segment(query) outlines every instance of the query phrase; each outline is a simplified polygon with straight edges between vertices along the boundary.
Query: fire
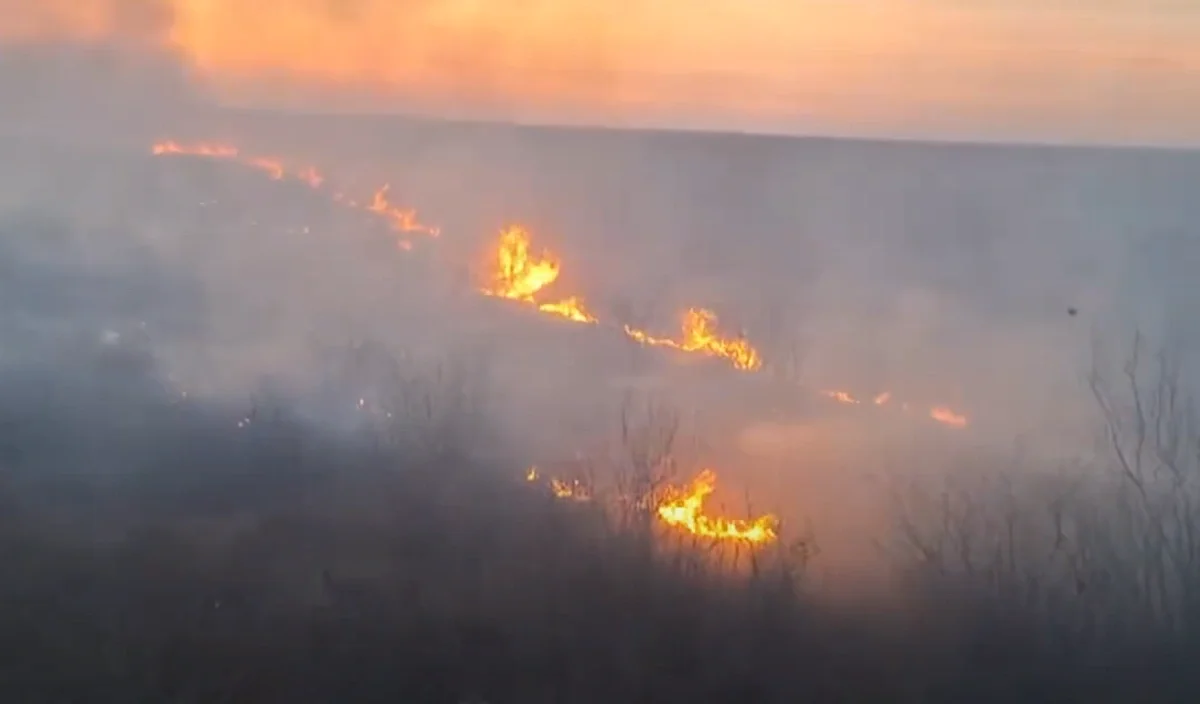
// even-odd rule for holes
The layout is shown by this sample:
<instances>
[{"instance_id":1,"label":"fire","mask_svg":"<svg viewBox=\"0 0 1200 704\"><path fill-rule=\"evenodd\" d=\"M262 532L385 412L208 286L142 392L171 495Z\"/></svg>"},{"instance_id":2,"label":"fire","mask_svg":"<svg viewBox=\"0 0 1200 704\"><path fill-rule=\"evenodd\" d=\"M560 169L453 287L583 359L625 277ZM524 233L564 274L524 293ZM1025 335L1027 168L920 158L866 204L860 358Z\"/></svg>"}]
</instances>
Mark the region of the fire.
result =
<instances>
[{"instance_id":1,"label":"fire","mask_svg":"<svg viewBox=\"0 0 1200 704\"><path fill-rule=\"evenodd\" d=\"M567 480L551 477L546 484L554 497L558 499L586 502L590 501L592 496L590 489L578 480ZM541 474L537 466L530 466L525 473L525 481L529 483L537 483L541 478Z\"/></svg>"},{"instance_id":2,"label":"fire","mask_svg":"<svg viewBox=\"0 0 1200 704\"><path fill-rule=\"evenodd\" d=\"M542 304L537 307L540 311L560 316L576 322L587 323L595 323L599 320L586 310L581 300L574 295L562 301Z\"/></svg>"},{"instance_id":3,"label":"fire","mask_svg":"<svg viewBox=\"0 0 1200 704\"><path fill-rule=\"evenodd\" d=\"M561 265L557 257L546 251L536 255L531 252L531 241L529 233L522 227L514 225L503 229L497 247L491 281L480 291L485 295L513 300L535 305L539 311L581 323L595 323L599 320L588 311L580 297L573 296L557 302L537 303L535 296L557 281L561 270Z\"/></svg>"},{"instance_id":4,"label":"fire","mask_svg":"<svg viewBox=\"0 0 1200 704\"><path fill-rule=\"evenodd\" d=\"M153 155L185 155L227 159L236 159L239 155L237 148L225 145L203 143L187 146L169 140L153 145L152 150Z\"/></svg>"},{"instance_id":5,"label":"fire","mask_svg":"<svg viewBox=\"0 0 1200 704\"><path fill-rule=\"evenodd\" d=\"M712 311L701 308L689 308L683 315L680 339L654 337L645 332L628 326L624 328L626 334L631 338L645 345L669 347L686 352L697 352L726 359L737 369L745 371L756 371L762 368L762 360L758 351L743 337L725 338L718 332L718 318Z\"/></svg>"},{"instance_id":6,"label":"fire","mask_svg":"<svg viewBox=\"0 0 1200 704\"><path fill-rule=\"evenodd\" d=\"M525 303L546 314L581 323L596 324L600 320L588 310L580 297L572 296L556 301L542 302L537 299L560 278L561 261L546 250L537 255L532 252L530 233L520 225L512 225L501 232L489 281L480 291L486 295ZM683 314L679 338L658 337L626 325L622 328L628 337L644 345L670 348L689 353L697 353L725 359L738 370L759 372L764 364L760 353L744 336L726 337L720 333L716 314L704 308L690 308ZM152 145L152 154L160 156L190 156L233 161L263 172L274 180L293 178L316 190L324 189L328 180L313 165L290 170L283 160L266 156L245 154L235 146L214 142L183 143L167 140ZM345 207L364 210L383 219L391 230L404 235L418 233L437 238L441 229L420 222L414 209L395 206L388 198L390 186L385 184L373 192L370 202L365 205L335 189L330 194L331 200ZM960 429L969 426L968 417L940 405L929 410L929 418L948 427ZM846 405L861 405L861 401L851 393L839 390L821 391L825 397ZM875 407L891 403L892 393L884 391L873 398ZM411 240L402 237L396 244L401 250L410 251L414 246ZM897 404L903 412L909 411L909 403Z\"/></svg>"},{"instance_id":7,"label":"fire","mask_svg":"<svg viewBox=\"0 0 1200 704\"><path fill-rule=\"evenodd\" d=\"M848 405L857 405L861 402L850 393L845 391L832 390L822 391L822 395L823 395L840 403Z\"/></svg>"},{"instance_id":8,"label":"fire","mask_svg":"<svg viewBox=\"0 0 1200 704\"><path fill-rule=\"evenodd\" d=\"M289 175L288 170L283 161L275 157L256 155L244 155L237 147L225 144L204 142L186 145L172 140L168 140L152 145L152 154L158 156L189 156L205 158L237 161L245 166L264 172L273 180L282 180ZM324 177L314 166L304 166L290 175L314 188L319 188L324 181Z\"/></svg>"},{"instance_id":9,"label":"fire","mask_svg":"<svg viewBox=\"0 0 1200 704\"><path fill-rule=\"evenodd\" d=\"M560 262L546 251L536 256L530 253L530 236L524 228L514 225L504 229L501 233L496 255L496 266L490 285L481 291L486 295L529 302L533 301L534 295L556 281L560 272Z\"/></svg>"},{"instance_id":10,"label":"fire","mask_svg":"<svg viewBox=\"0 0 1200 704\"><path fill-rule=\"evenodd\" d=\"M284 161L275 157L243 154L237 147L223 144L205 142L187 145L171 140L152 145L152 154L159 156L190 156L234 161L248 167L264 172L273 180L283 180L290 176L317 191L326 184L326 178L316 167L309 165L290 171ZM421 223L414 209L397 207L388 201L389 184L385 184L373 192L371 203L364 208L383 219L392 230L403 235L418 233L433 237L441 235L439 228ZM334 192L330 197L335 202L347 207L357 209L361 207L357 200L349 198L342 192ZM413 242L407 239L400 239L396 245L401 249L410 252L413 248Z\"/></svg>"},{"instance_id":11,"label":"fire","mask_svg":"<svg viewBox=\"0 0 1200 704\"><path fill-rule=\"evenodd\" d=\"M297 172L296 177L314 189L320 188L323 184L325 180L323 175L314 167L308 166Z\"/></svg>"},{"instance_id":12,"label":"fire","mask_svg":"<svg viewBox=\"0 0 1200 704\"><path fill-rule=\"evenodd\" d=\"M668 487L664 498L656 504L655 515L663 525L703 538L722 541L740 541L759 544L772 543L778 536L778 519L769 513L752 519L736 519L706 515L703 510L705 501L715 490L717 478L715 471L706 468L686 487ZM556 499L580 502L591 502L593 494L589 487L578 480L566 480L552 477L545 484ZM541 474L536 466L532 466L526 471L525 480L530 483L540 482Z\"/></svg>"},{"instance_id":13,"label":"fire","mask_svg":"<svg viewBox=\"0 0 1200 704\"><path fill-rule=\"evenodd\" d=\"M440 236L440 229L436 227L430 227L419 222L415 210L395 207L388 200L387 195L391 184L385 184L374 192L371 204L367 206L368 210L384 217L394 231L405 234L412 233L419 233L434 237Z\"/></svg>"},{"instance_id":14,"label":"fire","mask_svg":"<svg viewBox=\"0 0 1200 704\"><path fill-rule=\"evenodd\" d=\"M707 497L715 491L717 476L712 469L704 469L693 481L688 490L670 489L667 498L657 507L657 516L666 525L683 530L696 536L720 540L735 540L753 543L767 543L776 540L778 521L775 516L768 514L752 519L732 519L720 517L711 517L703 513L704 503Z\"/></svg>"},{"instance_id":15,"label":"fire","mask_svg":"<svg viewBox=\"0 0 1200 704\"><path fill-rule=\"evenodd\" d=\"M589 489L578 480L566 481L558 479L551 479L549 484L551 491L555 498L580 502L587 502L591 500L591 493Z\"/></svg>"},{"instance_id":16,"label":"fire","mask_svg":"<svg viewBox=\"0 0 1200 704\"><path fill-rule=\"evenodd\" d=\"M266 172L273 180L282 180L285 175L285 169L282 163L275 159L267 157L255 157L248 160L248 164L253 167Z\"/></svg>"},{"instance_id":17,"label":"fire","mask_svg":"<svg viewBox=\"0 0 1200 704\"><path fill-rule=\"evenodd\" d=\"M931 409L929 414L932 419L940 423L957 428L965 428L969 423L968 419L964 416L944 406L939 406Z\"/></svg>"}]
</instances>

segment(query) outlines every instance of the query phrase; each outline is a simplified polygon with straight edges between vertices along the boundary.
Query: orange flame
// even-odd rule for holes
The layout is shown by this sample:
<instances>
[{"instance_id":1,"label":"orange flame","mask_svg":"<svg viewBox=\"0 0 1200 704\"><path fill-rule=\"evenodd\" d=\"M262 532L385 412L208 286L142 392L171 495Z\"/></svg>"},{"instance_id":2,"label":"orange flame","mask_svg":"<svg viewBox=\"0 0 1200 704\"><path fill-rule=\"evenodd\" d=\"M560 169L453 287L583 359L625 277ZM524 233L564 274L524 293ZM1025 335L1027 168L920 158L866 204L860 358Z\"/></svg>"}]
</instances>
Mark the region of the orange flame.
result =
<instances>
[{"instance_id":1,"label":"orange flame","mask_svg":"<svg viewBox=\"0 0 1200 704\"><path fill-rule=\"evenodd\" d=\"M957 428L965 428L969 423L968 419L964 416L946 407L940 406L931 409L929 414L932 419L940 423Z\"/></svg>"},{"instance_id":2,"label":"orange flame","mask_svg":"<svg viewBox=\"0 0 1200 704\"><path fill-rule=\"evenodd\" d=\"M778 519L769 513L752 519L733 519L706 515L703 510L705 501L715 490L717 476L712 469L704 469L687 488L668 487L666 495L658 504L654 514L664 525L702 538L724 541L740 541L759 544L769 543L778 537ZM565 480L551 477L545 484L556 499L580 502L589 502L594 498L590 488L578 480ZM537 466L532 466L526 471L525 480L530 483L537 482L542 478Z\"/></svg>"},{"instance_id":3,"label":"orange flame","mask_svg":"<svg viewBox=\"0 0 1200 704\"><path fill-rule=\"evenodd\" d=\"M860 401L850 393L845 391L831 390L821 392L823 395L840 403L848 405L859 405Z\"/></svg>"},{"instance_id":4,"label":"orange flame","mask_svg":"<svg viewBox=\"0 0 1200 704\"><path fill-rule=\"evenodd\" d=\"M557 258L548 252L535 255L531 253L529 233L522 227L514 225L503 230L497 247L491 281L481 292L487 295L535 305L540 312L583 323L595 323L599 320L588 311L580 297L573 296L557 302L537 303L535 296L557 281L561 270L561 265Z\"/></svg>"},{"instance_id":5,"label":"orange flame","mask_svg":"<svg viewBox=\"0 0 1200 704\"><path fill-rule=\"evenodd\" d=\"M273 180L282 180L285 175L285 169L282 163L275 159L267 157L254 157L247 160L248 165L266 172Z\"/></svg>"},{"instance_id":6,"label":"orange flame","mask_svg":"<svg viewBox=\"0 0 1200 704\"><path fill-rule=\"evenodd\" d=\"M387 194L390 188L390 184L386 184L374 192L371 204L367 206L368 210L384 217L394 231L401 233L419 233L434 237L440 236L440 228L430 227L419 222L415 210L395 207L387 200Z\"/></svg>"},{"instance_id":7,"label":"orange flame","mask_svg":"<svg viewBox=\"0 0 1200 704\"><path fill-rule=\"evenodd\" d=\"M704 469L694 480L688 490L671 489L666 499L658 506L657 515L663 523L700 537L722 540L736 540L754 543L766 543L777 538L778 519L769 514L752 519L732 519L706 516L703 511L705 499L714 492L717 478L714 470Z\"/></svg>"},{"instance_id":8,"label":"orange flame","mask_svg":"<svg viewBox=\"0 0 1200 704\"><path fill-rule=\"evenodd\" d=\"M296 177L314 189L320 188L323 184L325 179L321 173L314 167L308 166L297 172Z\"/></svg>"},{"instance_id":9,"label":"orange flame","mask_svg":"<svg viewBox=\"0 0 1200 704\"><path fill-rule=\"evenodd\" d=\"M584 308L582 301L577 296L572 296L566 299L557 302L540 304L538 309L543 312L560 316L576 322L587 323L595 323L599 320Z\"/></svg>"},{"instance_id":10,"label":"orange flame","mask_svg":"<svg viewBox=\"0 0 1200 704\"><path fill-rule=\"evenodd\" d=\"M589 489L577 480L567 481L556 479L550 479L550 489L555 498L580 502L589 502L591 499L591 493Z\"/></svg>"},{"instance_id":11,"label":"orange flame","mask_svg":"<svg viewBox=\"0 0 1200 704\"><path fill-rule=\"evenodd\" d=\"M490 281L481 293L533 305L542 313L577 322L594 324L599 321L576 295L559 301L539 303L535 298L558 280L561 269L560 261L548 252L536 256L531 253L529 232L515 225L502 230L495 260L495 268ZM679 339L660 338L626 325L624 331L628 337L642 344L723 358L741 371L760 371L763 363L760 353L743 337L727 338L718 333L718 317L711 311L701 308L691 308L684 312ZM187 144L169 140L152 145L152 154L163 156L175 155L231 160L264 172L275 181L291 176L314 189L323 189L327 180L315 167L307 166L290 172L282 160L270 157L246 155L235 146L211 142ZM338 190L329 195L333 201L349 208L362 209L381 217L393 231L404 234L419 233L438 238L440 229L419 222L415 210L394 206L388 199L389 185L385 184L373 193L370 203L365 206ZM935 421L952 428L965 428L970 423L965 416L945 407L934 407L927 414ZM860 405L861 401L848 392L833 390L820 393L838 402L849 405ZM891 392L883 392L872 399L875 406L890 404ZM407 252L413 248L412 240L400 239L396 245ZM909 403L899 403L900 411L909 411Z\"/></svg>"},{"instance_id":12,"label":"orange flame","mask_svg":"<svg viewBox=\"0 0 1200 704\"><path fill-rule=\"evenodd\" d=\"M530 302L535 294L556 281L560 272L560 262L547 252L535 257L530 252L530 236L524 228L514 225L504 229L501 233L496 255L496 267L490 285L482 290L485 295Z\"/></svg>"},{"instance_id":13,"label":"orange flame","mask_svg":"<svg viewBox=\"0 0 1200 704\"><path fill-rule=\"evenodd\" d=\"M200 156L212 158L235 159L240 155L235 147L225 145L202 143L189 146L185 146L174 141L165 141L153 145L152 150L153 155L181 155Z\"/></svg>"},{"instance_id":14,"label":"orange flame","mask_svg":"<svg viewBox=\"0 0 1200 704\"><path fill-rule=\"evenodd\" d=\"M291 172L282 160L273 157L244 155L236 146L204 142L190 145L168 140L152 145L152 154L160 156L175 155L230 160L266 173L272 180L282 180L290 176L316 190L322 188L326 182L324 175L312 165L302 167ZM439 228L423 224L419 221L415 210L397 207L390 203L386 197L390 186L386 184L373 193L372 201L365 209L383 219L393 231L403 234L420 233L434 238L440 235ZM350 208L361 208L357 201L340 192L335 192L330 196L333 201ZM410 252L413 248L413 242L402 238L396 245L401 249Z\"/></svg>"},{"instance_id":15,"label":"orange flame","mask_svg":"<svg viewBox=\"0 0 1200 704\"><path fill-rule=\"evenodd\" d=\"M654 337L643 331L627 326L623 329L630 338L646 345L670 347L685 352L695 352L723 358L727 360L737 369L745 371L757 371L763 366L760 354L744 337L732 338L723 338L718 331L718 318L712 311L701 308L689 308L683 315L680 340Z\"/></svg>"}]
</instances>

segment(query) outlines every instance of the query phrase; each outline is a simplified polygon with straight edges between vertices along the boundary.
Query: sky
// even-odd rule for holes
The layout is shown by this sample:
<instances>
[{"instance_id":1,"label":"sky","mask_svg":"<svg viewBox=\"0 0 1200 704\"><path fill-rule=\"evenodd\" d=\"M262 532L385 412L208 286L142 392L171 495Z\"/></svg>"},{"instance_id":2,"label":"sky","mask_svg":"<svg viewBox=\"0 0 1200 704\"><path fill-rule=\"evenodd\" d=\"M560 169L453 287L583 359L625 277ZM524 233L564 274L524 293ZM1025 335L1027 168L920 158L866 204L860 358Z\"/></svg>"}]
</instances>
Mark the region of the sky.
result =
<instances>
[{"instance_id":1,"label":"sky","mask_svg":"<svg viewBox=\"0 0 1200 704\"><path fill-rule=\"evenodd\" d=\"M1200 4L1182 0L753 0L406 0L0 0L7 26L0 31L7 41L118 40L157 44L171 50L206 87L226 102L259 106L406 112L530 121L734 129L752 131L1115 142L1196 143L1200 128Z\"/></svg>"}]
</instances>

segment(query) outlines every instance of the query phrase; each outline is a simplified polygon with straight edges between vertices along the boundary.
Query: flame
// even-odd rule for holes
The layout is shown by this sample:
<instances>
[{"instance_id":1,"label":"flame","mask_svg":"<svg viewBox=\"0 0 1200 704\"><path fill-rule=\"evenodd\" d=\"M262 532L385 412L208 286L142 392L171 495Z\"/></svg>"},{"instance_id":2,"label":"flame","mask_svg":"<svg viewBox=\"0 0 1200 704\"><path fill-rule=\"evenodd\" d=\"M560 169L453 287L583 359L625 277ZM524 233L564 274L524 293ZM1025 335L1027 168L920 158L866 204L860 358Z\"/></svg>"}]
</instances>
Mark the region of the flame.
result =
<instances>
[{"instance_id":1,"label":"flame","mask_svg":"<svg viewBox=\"0 0 1200 704\"><path fill-rule=\"evenodd\" d=\"M555 498L583 502L591 501L591 490L578 480L568 480L552 477L546 483ZM542 478L538 468L535 464L527 469L525 475L525 481L529 483L536 483Z\"/></svg>"},{"instance_id":2,"label":"flame","mask_svg":"<svg viewBox=\"0 0 1200 704\"><path fill-rule=\"evenodd\" d=\"M643 331L627 326L624 329L627 336L645 345L670 347L686 352L696 352L726 359L737 369L745 371L757 371L763 366L760 354L744 337L730 338L722 337L718 330L718 318L712 311L701 308L690 308L683 314L680 339L654 337Z\"/></svg>"},{"instance_id":3,"label":"flame","mask_svg":"<svg viewBox=\"0 0 1200 704\"><path fill-rule=\"evenodd\" d=\"M275 159L267 157L255 157L249 159L247 162L250 166L266 172L274 180L282 180L285 175L285 169L282 163Z\"/></svg>"},{"instance_id":4,"label":"flame","mask_svg":"<svg viewBox=\"0 0 1200 704\"><path fill-rule=\"evenodd\" d=\"M550 480L550 489L555 498L580 502L589 502L591 499L591 491L578 480L566 481L554 478Z\"/></svg>"},{"instance_id":5,"label":"flame","mask_svg":"<svg viewBox=\"0 0 1200 704\"><path fill-rule=\"evenodd\" d=\"M172 140L168 140L152 145L152 154L158 156L188 156L236 161L248 167L265 172L272 180L282 180L289 175L287 168L282 160L274 157L257 155L245 155L235 146L219 143L203 142L186 145ZM291 175L314 188L319 188L324 181L324 177L315 167L306 166L297 170Z\"/></svg>"},{"instance_id":6,"label":"flame","mask_svg":"<svg viewBox=\"0 0 1200 704\"><path fill-rule=\"evenodd\" d=\"M931 409L929 414L932 419L938 422L954 428L965 428L969 423L968 419L964 416L944 406L939 406Z\"/></svg>"},{"instance_id":7,"label":"flame","mask_svg":"<svg viewBox=\"0 0 1200 704\"><path fill-rule=\"evenodd\" d=\"M577 322L588 323L595 323L599 320L586 310L581 300L575 295L558 302L540 304L538 309L543 312L557 315Z\"/></svg>"},{"instance_id":8,"label":"flame","mask_svg":"<svg viewBox=\"0 0 1200 704\"><path fill-rule=\"evenodd\" d=\"M582 300L577 295L555 302L537 303L535 296L557 281L561 270L561 264L555 256L545 251L537 255L531 254L531 240L528 231L517 224L504 229L501 233L495 256L494 267L489 285L480 290L485 295L513 300L535 305L540 312L583 323L596 323L599 319L587 310Z\"/></svg>"},{"instance_id":9,"label":"flame","mask_svg":"<svg viewBox=\"0 0 1200 704\"><path fill-rule=\"evenodd\" d=\"M185 155L227 159L236 159L240 155L236 147L218 144L201 143L188 146L169 140L152 145L152 151L153 155Z\"/></svg>"},{"instance_id":10,"label":"flame","mask_svg":"<svg viewBox=\"0 0 1200 704\"><path fill-rule=\"evenodd\" d=\"M823 395L840 403L848 405L859 405L860 401L850 393L845 391L831 390L821 392Z\"/></svg>"},{"instance_id":11,"label":"flame","mask_svg":"<svg viewBox=\"0 0 1200 704\"><path fill-rule=\"evenodd\" d=\"M323 184L325 180L323 175L314 167L309 166L302 169L296 173L296 177L314 189L320 188Z\"/></svg>"},{"instance_id":12,"label":"flame","mask_svg":"<svg viewBox=\"0 0 1200 704\"><path fill-rule=\"evenodd\" d=\"M657 507L657 516L666 525L683 530L696 536L720 540L736 540L754 543L767 543L777 538L778 519L769 514L752 519L734 519L707 516L703 512L704 502L715 490L717 475L712 469L704 469L693 481L688 490L670 489L667 498Z\"/></svg>"},{"instance_id":13,"label":"flame","mask_svg":"<svg viewBox=\"0 0 1200 704\"><path fill-rule=\"evenodd\" d=\"M558 301L540 302L536 298L559 280L561 264L558 258L546 251L536 255L532 253L530 233L520 225L511 225L501 232L490 280L480 291L485 295L518 301L533 306L540 312L576 322L594 324L600 320L588 310L580 297L573 295ZM761 371L763 361L757 349L743 336L728 338L719 333L717 314L703 308L690 308L683 314L679 338L658 337L626 325L622 327L628 337L644 345L670 348L685 352L703 354L724 359L737 369L744 371ZM274 181L292 177L315 190L323 190L327 182L322 173L311 165L290 171L284 161L273 157L245 154L236 146L215 142L181 143L171 139L152 145L152 154L162 156L190 156L233 161L266 173ZM383 219L393 231L403 234L419 233L436 238L441 234L439 228L422 224L413 209L397 207L388 200L390 185L385 184L373 192L370 202L366 205L336 189L329 195L332 201L349 208L365 210ZM929 418L948 427L962 429L970 424L966 417L948 408L938 406L929 410ZM848 391L821 391L824 396L846 405L861 405L861 401ZM875 406L884 406L891 402L892 394L886 391L872 398ZM396 242L399 249L410 252L414 246L411 240L403 238ZM901 402L898 406L903 413L909 411L909 403Z\"/></svg>"},{"instance_id":14,"label":"flame","mask_svg":"<svg viewBox=\"0 0 1200 704\"><path fill-rule=\"evenodd\" d=\"M322 189L326 182L325 176L314 166L307 165L290 172L283 160L274 157L257 155L244 155L237 147L225 144L205 142L187 145L173 140L168 140L152 145L152 155L163 156L188 156L236 161L245 166L264 172L273 180L283 180L289 176L316 190ZM385 184L374 191L370 204L365 207L367 211L382 218L392 230L403 235L418 233L437 238L440 234L440 229L420 222L414 209L397 207L386 198L391 185ZM357 209L361 207L359 202L338 191L329 196L333 201L347 207ZM405 238L398 240L397 247L405 251L412 251L413 242Z\"/></svg>"},{"instance_id":15,"label":"flame","mask_svg":"<svg viewBox=\"0 0 1200 704\"><path fill-rule=\"evenodd\" d=\"M402 233L419 233L434 237L440 236L440 228L430 227L419 222L415 210L395 207L388 201L387 194L390 188L390 184L385 184L374 192L371 204L367 206L368 210L384 217L394 231Z\"/></svg>"},{"instance_id":16,"label":"flame","mask_svg":"<svg viewBox=\"0 0 1200 704\"><path fill-rule=\"evenodd\" d=\"M667 526L702 538L725 541L740 541L759 544L769 543L778 537L778 519L769 513L752 519L737 519L707 516L703 510L705 501L715 490L717 478L715 471L705 468L687 488L669 487L654 512L659 521ZM552 477L545 484L556 499L580 502L591 502L593 495L590 488L578 480L568 480ZM537 482L542 478L537 466L532 466L526 471L525 480L530 483Z\"/></svg>"},{"instance_id":17,"label":"flame","mask_svg":"<svg viewBox=\"0 0 1200 704\"><path fill-rule=\"evenodd\" d=\"M496 266L490 286L481 291L486 295L528 302L533 302L534 295L556 281L560 272L560 262L546 251L536 257L530 253L530 235L522 226L514 225L504 229L501 233L496 255Z\"/></svg>"}]
</instances>

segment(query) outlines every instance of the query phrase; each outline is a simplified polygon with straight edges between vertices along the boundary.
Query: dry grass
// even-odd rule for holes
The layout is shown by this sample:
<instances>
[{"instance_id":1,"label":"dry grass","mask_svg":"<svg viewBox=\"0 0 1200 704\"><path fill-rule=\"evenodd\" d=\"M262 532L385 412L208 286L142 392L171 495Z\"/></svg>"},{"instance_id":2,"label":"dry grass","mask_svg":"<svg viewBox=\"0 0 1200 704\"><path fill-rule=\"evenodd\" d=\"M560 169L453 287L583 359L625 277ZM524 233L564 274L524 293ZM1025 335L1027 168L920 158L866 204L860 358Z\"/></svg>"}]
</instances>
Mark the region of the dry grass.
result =
<instances>
[{"instance_id":1,"label":"dry grass","mask_svg":"<svg viewBox=\"0 0 1200 704\"><path fill-rule=\"evenodd\" d=\"M1165 601L1159 597L1158 551L1097 552L1104 541L1165 539L1178 528L1159 527L1114 484L1070 495L993 478L962 494L949 493L911 516L897 560L915 591L903 604L834 609L804 591L804 553L778 549L733 555L686 541L662 542L631 507L614 514L545 497L519 481L519 467L485 466L453 442L397 443L337 440L282 413L259 412L251 429L232 431L245 409L185 408L149 393L105 399L144 418L134 432L110 429L114 406L97 416L23 406L1 429L6 450L0 522L0 699L17 702L691 702L1190 701L1198 683L1187 658L1199 636L1189 574L1172 570ZM670 449L671 423L660 415L652 428L625 427L628 458L621 486L653 490ZM81 472L86 457L62 448L107 431L87 455L121 471ZM1086 517L1124 504L1144 518L1114 528ZM1040 553L1044 535L1059 536L1056 552ZM1110 592L1096 585L1099 574L1109 574Z\"/></svg>"}]
</instances>

